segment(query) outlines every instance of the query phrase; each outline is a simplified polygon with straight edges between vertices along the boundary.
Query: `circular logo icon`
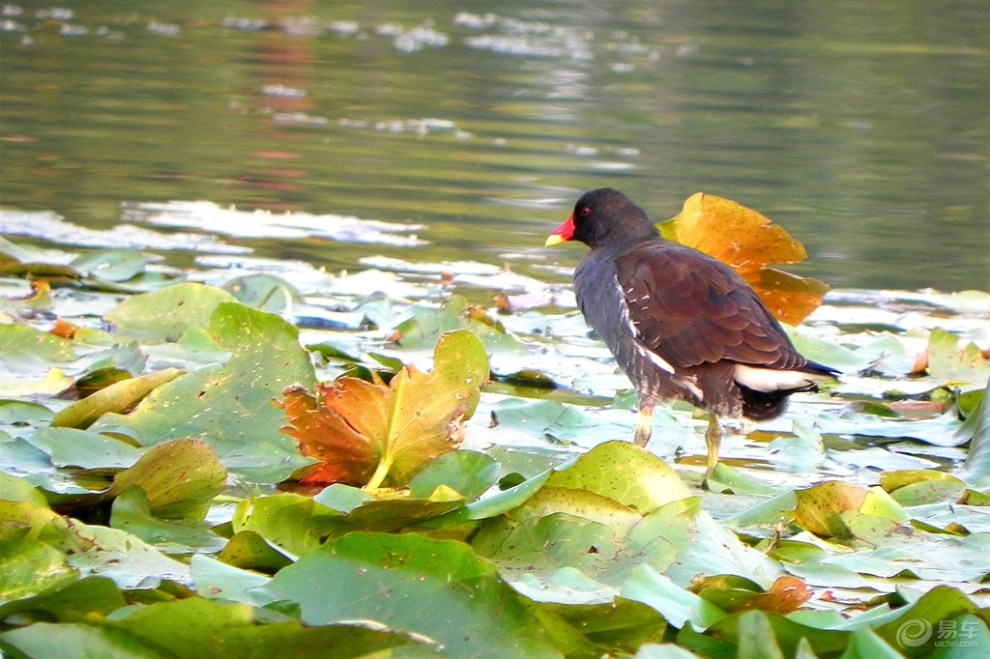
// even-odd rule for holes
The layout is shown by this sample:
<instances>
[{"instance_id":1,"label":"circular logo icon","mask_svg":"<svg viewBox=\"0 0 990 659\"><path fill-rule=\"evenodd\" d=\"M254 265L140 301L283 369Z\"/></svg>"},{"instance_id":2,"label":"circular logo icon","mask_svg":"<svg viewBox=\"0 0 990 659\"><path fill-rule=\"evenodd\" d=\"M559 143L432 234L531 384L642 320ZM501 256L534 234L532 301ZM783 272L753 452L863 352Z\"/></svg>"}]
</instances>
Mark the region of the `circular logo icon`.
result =
<instances>
[{"instance_id":1,"label":"circular logo icon","mask_svg":"<svg viewBox=\"0 0 990 659\"><path fill-rule=\"evenodd\" d=\"M897 643L903 647L917 647L923 645L931 638L933 630L931 623L923 619L911 619L901 624L897 630L896 635Z\"/></svg>"}]
</instances>

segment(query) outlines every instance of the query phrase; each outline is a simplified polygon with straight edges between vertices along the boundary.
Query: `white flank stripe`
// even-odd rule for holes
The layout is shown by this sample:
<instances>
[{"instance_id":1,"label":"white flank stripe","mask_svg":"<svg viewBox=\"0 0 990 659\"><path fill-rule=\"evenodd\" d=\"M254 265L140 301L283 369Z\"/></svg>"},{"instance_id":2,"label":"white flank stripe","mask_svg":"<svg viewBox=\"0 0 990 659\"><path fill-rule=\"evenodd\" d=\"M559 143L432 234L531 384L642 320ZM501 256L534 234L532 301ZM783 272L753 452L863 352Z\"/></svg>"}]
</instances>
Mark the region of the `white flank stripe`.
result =
<instances>
[{"instance_id":1,"label":"white flank stripe","mask_svg":"<svg viewBox=\"0 0 990 659\"><path fill-rule=\"evenodd\" d=\"M675 371L674 367L658 355L652 351L638 343L638 339L640 332L636 324L632 321L629 306L626 300L626 296L623 296L620 307L620 314L623 322L629 329L632 335L637 342L636 349L662 370L669 374L673 375ZM625 291L627 295L631 295L633 292L632 288ZM618 287L617 276L614 280L616 287Z\"/></svg>"},{"instance_id":2,"label":"white flank stripe","mask_svg":"<svg viewBox=\"0 0 990 659\"><path fill-rule=\"evenodd\" d=\"M661 371L666 371L672 375L674 374L674 367L669 364L665 359L653 351L646 348L641 349L645 355L650 358L650 361L659 366Z\"/></svg>"},{"instance_id":3,"label":"white flank stripe","mask_svg":"<svg viewBox=\"0 0 990 659\"><path fill-rule=\"evenodd\" d=\"M760 368L737 364L734 370L734 379L737 383L754 390L764 392L802 388L813 384L813 380L807 374L796 371L785 371Z\"/></svg>"}]
</instances>

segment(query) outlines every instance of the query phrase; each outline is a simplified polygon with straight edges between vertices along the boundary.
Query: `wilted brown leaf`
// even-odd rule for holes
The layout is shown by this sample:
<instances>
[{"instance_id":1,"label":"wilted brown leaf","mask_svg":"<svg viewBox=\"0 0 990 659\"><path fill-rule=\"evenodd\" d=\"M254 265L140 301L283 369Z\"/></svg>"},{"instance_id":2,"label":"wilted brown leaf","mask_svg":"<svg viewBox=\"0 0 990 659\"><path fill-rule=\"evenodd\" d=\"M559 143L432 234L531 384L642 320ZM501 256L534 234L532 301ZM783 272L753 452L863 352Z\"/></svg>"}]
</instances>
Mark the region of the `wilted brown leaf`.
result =
<instances>
[{"instance_id":1,"label":"wilted brown leaf","mask_svg":"<svg viewBox=\"0 0 990 659\"><path fill-rule=\"evenodd\" d=\"M700 596L728 613L734 613L747 610L760 610L778 613L784 615L797 609L812 596L804 581L797 577L786 575L779 577L766 592L756 583L745 577L730 574L711 576L700 575L692 580L687 590Z\"/></svg>"},{"instance_id":2,"label":"wilted brown leaf","mask_svg":"<svg viewBox=\"0 0 990 659\"><path fill-rule=\"evenodd\" d=\"M356 378L346 377L319 387L315 397L299 387L287 388L283 403L288 422L283 431L298 440L302 454L320 459L321 463L301 480L308 484L328 484L338 482L375 488L382 485L401 486L430 460L458 446L463 437L463 423L474 411L480 395L480 388L488 376L487 356L480 340L466 330L444 334L437 344L434 356L434 370L425 374L412 366L405 367L386 385L379 381L371 383Z\"/></svg>"},{"instance_id":3,"label":"wilted brown leaf","mask_svg":"<svg viewBox=\"0 0 990 659\"><path fill-rule=\"evenodd\" d=\"M319 464L302 479L304 483L329 484L338 482L355 485L365 484L374 472L376 461L371 442L367 436L351 425L349 415L338 413L338 408L346 411L348 403L361 413L353 420L360 426L362 418L378 417L371 425L381 425L381 411L385 402L387 387L382 384L372 384L356 378L346 377L332 383L318 385L316 398L300 386L289 387L283 393L285 398L280 404L285 411L288 423L282 431L299 441L301 454L321 460Z\"/></svg>"},{"instance_id":4,"label":"wilted brown leaf","mask_svg":"<svg viewBox=\"0 0 990 659\"><path fill-rule=\"evenodd\" d=\"M56 319L54 324L50 331L53 335L68 339L73 339L79 328L73 324L60 317Z\"/></svg>"},{"instance_id":5,"label":"wilted brown leaf","mask_svg":"<svg viewBox=\"0 0 990 659\"><path fill-rule=\"evenodd\" d=\"M799 277L767 266L771 263L797 263L808 257L804 247L783 229L758 212L730 200L699 192L689 197L678 215L660 226L663 237L699 250L716 258L735 269L754 289L767 307L779 320L794 325L798 324L818 306L829 289L827 285L815 279Z\"/></svg>"},{"instance_id":6,"label":"wilted brown leaf","mask_svg":"<svg viewBox=\"0 0 990 659\"><path fill-rule=\"evenodd\" d=\"M750 600L743 605L742 609L755 609L777 613L785 615L794 611L810 599L811 594L804 581L794 576L787 575L778 577L767 592Z\"/></svg>"}]
</instances>

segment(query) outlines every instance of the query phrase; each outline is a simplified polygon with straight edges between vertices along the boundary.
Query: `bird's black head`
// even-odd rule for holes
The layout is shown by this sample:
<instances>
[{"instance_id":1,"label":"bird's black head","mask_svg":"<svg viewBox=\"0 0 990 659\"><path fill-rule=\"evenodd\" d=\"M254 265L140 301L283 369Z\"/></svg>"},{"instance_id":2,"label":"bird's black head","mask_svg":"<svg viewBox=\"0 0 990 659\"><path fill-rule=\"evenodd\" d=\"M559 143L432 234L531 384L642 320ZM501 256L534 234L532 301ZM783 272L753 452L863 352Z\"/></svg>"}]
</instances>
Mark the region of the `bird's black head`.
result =
<instances>
[{"instance_id":1,"label":"bird's black head","mask_svg":"<svg viewBox=\"0 0 990 659\"><path fill-rule=\"evenodd\" d=\"M602 245L615 242L652 237L658 235L658 231L643 210L622 193L612 188L601 188L583 194L577 202L570 217L551 234L547 241L547 246L568 240L578 240L593 248Z\"/></svg>"}]
</instances>

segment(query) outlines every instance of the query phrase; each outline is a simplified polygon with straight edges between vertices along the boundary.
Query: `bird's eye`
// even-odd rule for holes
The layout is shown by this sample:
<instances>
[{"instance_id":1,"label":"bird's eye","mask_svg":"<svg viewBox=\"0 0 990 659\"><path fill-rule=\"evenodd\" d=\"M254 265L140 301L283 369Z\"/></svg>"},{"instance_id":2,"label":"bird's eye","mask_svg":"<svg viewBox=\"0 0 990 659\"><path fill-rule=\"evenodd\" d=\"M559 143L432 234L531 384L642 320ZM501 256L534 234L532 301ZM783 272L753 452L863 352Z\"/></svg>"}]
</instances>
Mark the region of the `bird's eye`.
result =
<instances>
[{"instance_id":1,"label":"bird's eye","mask_svg":"<svg viewBox=\"0 0 990 659\"><path fill-rule=\"evenodd\" d=\"M579 217L586 218L590 216L592 212L592 208L586 206L579 209Z\"/></svg>"}]
</instances>

